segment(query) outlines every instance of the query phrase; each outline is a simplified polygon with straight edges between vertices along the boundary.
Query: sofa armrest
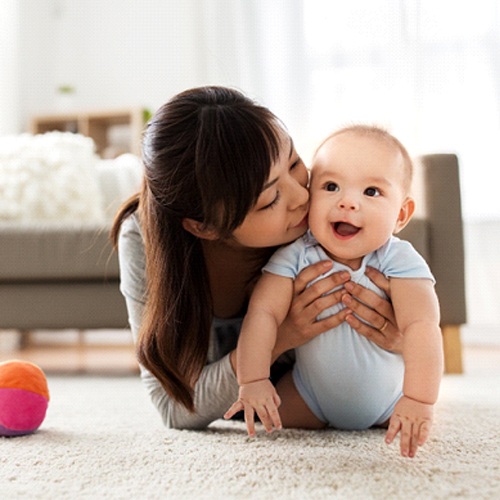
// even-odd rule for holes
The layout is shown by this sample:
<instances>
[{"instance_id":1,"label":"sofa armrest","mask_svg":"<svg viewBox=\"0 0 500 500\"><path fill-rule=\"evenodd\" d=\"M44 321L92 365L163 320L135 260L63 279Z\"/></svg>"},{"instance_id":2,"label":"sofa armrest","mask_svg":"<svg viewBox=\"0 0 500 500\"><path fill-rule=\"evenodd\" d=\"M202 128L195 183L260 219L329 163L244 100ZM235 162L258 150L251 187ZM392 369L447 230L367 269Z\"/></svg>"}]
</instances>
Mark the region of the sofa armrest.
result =
<instances>
[{"instance_id":1,"label":"sofa armrest","mask_svg":"<svg viewBox=\"0 0 500 500\"><path fill-rule=\"evenodd\" d=\"M429 264L436 279L436 291L439 298L441 309L441 324L446 325L458 325L466 323L465 272L464 244L458 157L453 154L434 154L421 156L418 160L422 166L425 191L425 202L426 216L429 222Z\"/></svg>"}]
</instances>

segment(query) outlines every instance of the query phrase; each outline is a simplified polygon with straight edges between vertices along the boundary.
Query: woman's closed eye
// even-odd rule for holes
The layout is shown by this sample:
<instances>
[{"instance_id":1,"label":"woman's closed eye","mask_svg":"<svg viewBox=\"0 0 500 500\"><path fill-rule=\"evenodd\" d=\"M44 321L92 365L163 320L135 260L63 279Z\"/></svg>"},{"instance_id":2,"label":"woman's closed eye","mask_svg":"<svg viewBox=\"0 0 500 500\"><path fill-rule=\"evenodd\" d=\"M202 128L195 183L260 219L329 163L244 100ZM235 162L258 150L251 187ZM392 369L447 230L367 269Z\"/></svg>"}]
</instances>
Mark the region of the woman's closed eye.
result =
<instances>
[{"instance_id":1,"label":"woman's closed eye","mask_svg":"<svg viewBox=\"0 0 500 500\"><path fill-rule=\"evenodd\" d=\"M294 170L295 168L303 163L302 159L299 157L297 157L290 166L290 171Z\"/></svg>"},{"instance_id":2,"label":"woman's closed eye","mask_svg":"<svg viewBox=\"0 0 500 500\"><path fill-rule=\"evenodd\" d=\"M269 203L263 206L260 210L264 210L266 209L273 208L279 201L281 196L280 191L277 191L274 199Z\"/></svg>"}]
</instances>

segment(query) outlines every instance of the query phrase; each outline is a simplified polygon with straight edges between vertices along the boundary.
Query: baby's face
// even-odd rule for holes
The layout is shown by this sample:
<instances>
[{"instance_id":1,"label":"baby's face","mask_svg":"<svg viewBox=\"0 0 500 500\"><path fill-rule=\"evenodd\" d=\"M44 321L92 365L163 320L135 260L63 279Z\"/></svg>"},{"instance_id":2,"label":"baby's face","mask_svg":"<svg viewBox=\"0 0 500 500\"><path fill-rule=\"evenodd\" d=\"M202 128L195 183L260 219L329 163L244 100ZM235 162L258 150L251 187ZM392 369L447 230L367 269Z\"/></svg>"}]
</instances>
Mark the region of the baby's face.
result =
<instances>
[{"instance_id":1,"label":"baby's face","mask_svg":"<svg viewBox=\"0 0 500 500\"><path fill-rule=\"evenodd\" d=\"M345 132L328 139L318 151L313 161L310 191L311 200L309 216L309 227L318 241L332 258L349 266L353 269L359 268L363 257L383 245L393 233L405 226L413 212L413 200L407 196L405 185L405 174L402 154L393 146L378 138L361 135L354 132Z\"/></svg>"}]
</instances>

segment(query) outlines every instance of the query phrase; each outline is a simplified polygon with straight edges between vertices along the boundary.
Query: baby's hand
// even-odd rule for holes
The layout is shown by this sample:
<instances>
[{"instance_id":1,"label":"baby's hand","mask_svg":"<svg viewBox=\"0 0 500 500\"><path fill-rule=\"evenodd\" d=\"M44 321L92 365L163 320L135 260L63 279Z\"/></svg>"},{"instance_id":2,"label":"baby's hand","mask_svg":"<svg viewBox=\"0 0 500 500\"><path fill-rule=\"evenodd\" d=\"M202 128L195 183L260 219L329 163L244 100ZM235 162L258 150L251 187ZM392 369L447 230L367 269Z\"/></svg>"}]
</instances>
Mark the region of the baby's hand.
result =
<instances>
[{"instance_id":1,"label":"baby's hand","mask_svg":"<svg viewBox=\"0 0 500 500\"><path fill-rule=\"evenodd\" d=\"M278 430L282 428L281 420L278 411L281 401L273 385L268 379L265 379L241 385L239 391L239 398L224 415L224 419L228 419L243 409L249 437L255 435L254 414L256 412L266 431L271 433L274 428Z\"/></svg>"},{"instance_id":2,"label":"baby's hand","mask_svg":"<svg viewBox=\"0 0 500 500\"><path fill-rule=\"evenodd\" d=\"M387 444L391 444L398 433L400 433L400 450L402 456L413 458L416 454L418 447L423 445L429 436L433 418L433 405L422 403L405 396L403 396L396 405L386 434L385 440Z\"/></svg>"}]
</instances>

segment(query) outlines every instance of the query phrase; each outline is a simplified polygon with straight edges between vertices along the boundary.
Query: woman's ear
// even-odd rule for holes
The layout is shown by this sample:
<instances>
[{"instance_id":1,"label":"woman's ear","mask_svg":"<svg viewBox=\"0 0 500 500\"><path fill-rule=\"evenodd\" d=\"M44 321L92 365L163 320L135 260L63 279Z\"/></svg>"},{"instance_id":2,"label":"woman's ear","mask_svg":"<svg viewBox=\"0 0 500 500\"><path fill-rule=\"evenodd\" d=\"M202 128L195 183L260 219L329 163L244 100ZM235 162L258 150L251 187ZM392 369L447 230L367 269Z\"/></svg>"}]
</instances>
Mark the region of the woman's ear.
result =
<instances>
[{"instance_id":1,"label":"woman's ear","mask_svg":"<svg viewBox=\"0 0 500 500\"><path fill-rule=\"evenodd\" d=\"M219 239L219 235L215 229L209 229L201 222L188 218L184 218L182 221L182 225L185 230L200 239L213 240Z\"/></svg>"},{"instance_id":2,"label":"woman's ear","mask_svg":"<svg viewBox=\"0 0 500 500\"><path fill-rule=\"evenodd\" d=\"M402 230L408 223L413 215L415 210L415 204L414 199L408 196L404 201L401 208L395 225L394 234L396 234Z\"/></svg>"}]
</instances>

